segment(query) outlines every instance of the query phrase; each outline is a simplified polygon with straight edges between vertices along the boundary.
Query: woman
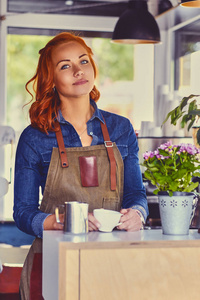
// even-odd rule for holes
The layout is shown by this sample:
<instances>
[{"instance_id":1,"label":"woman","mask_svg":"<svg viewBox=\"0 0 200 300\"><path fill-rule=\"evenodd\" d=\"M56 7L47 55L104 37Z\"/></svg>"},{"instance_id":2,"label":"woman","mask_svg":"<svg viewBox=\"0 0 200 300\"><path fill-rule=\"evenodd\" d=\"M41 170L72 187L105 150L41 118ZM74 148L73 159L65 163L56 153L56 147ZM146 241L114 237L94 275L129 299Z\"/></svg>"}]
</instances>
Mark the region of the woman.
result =
<instances>
[{"instance_id":1,"label":"woman","mask_svg":"<svg viewBox=\"0 0 200 300\"><path fill-rule=\"evenodd\" d=\"M26 128L20 138L16 154L15 183L14 218L17 225L21 230L36 237L23 268L21 284L21 299L29 299L29 294L32 289L30 284L33 271L38 264L34 264L33 260L38 262L38 255L42 250L42 230L63 230L62 225L56 222L54 210L57 205L67 201L80 201L89 203L89 231L97 230L100 225L93 215L93 208L103 208L118 210L123 214L117 229L131 231L140 230L147 216L148 212L146 197L137 156L138 150L137 140L132 126L129 120L123 117L98 109L96 103L101 95L94 84L97 73L92 51L85 43L83 39L69 33L61 33L55 37L41 50L36 75L27 83L26 88L32 83L35 91L35 98L30 109L30 115L31 125ZM39 187L41 187L43 196L41 205L39 205Z\"/></svg>"}]
</instances>

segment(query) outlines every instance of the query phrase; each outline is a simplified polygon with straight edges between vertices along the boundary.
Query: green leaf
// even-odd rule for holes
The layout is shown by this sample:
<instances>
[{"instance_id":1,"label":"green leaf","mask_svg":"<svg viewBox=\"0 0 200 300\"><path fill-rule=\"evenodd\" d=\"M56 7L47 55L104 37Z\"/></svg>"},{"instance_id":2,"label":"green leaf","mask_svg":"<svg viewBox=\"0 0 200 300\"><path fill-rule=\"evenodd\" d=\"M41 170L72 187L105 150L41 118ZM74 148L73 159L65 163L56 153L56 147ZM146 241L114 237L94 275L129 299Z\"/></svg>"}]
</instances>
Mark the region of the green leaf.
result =
<instances>
[{"instance_id":1,"label":"green leaf","mask_svg":"<svg viewBox=\"0 0 200 300\"><path fill-rule=\"evenodd\" d=\"M157 189L153 191L153 194L157 195L159 191L158 189Z\"/></svg>"},{"instance_id":2,"label":"green leaf","mask_svg":"<svg viewBox=\"0 0 200 300\"><path fill-rule=\"evenodd\" d=\"M192 176L196 177L200 177L200 173L198 172L196 172L192 174L194 175Z\"/></svg>"},{"instance_id":3,"label":"green leaf","mask_svg":"<svg viewBox=\"0 0 200 300\"><path fill-rule=\"evenodd\" d=\"M146 179L151 181L152 180L152 176L147 170L146 172L145 170L144 175Z\"/></svg>"},{"instance_id":4,"label":"green leaf","mask_svg":"<svg viewBox=\"0 0 200 300\"><path fill-rule=\"evenodd\" d=\"M184 113L185 112L179 112L178 108L177 110L176 108L174 114L171 115L171 124L176 125L176 124L179 118L180 119L181 118Z\"/></svg>"},{"instance_id":5,"label":"green leaf","mask_svg":"<svg viewBox=\"0 0 200 300\"><path fill-rule=\"evenodd\" d=\"M189 100L195 97L198 97L198 95L194 95L192 94L187 97L183 97L183 100L182 98L181 102L179 106L181 111L182 111L185 106L187 105ZM195 101L197 100L193 100L193 102Z\"/></svg>"},{"instance_id":6,"label":"green leaf","mask_svg":"<svg viewBox=\"0 0 200 300\"><path fill-rule=\"evenodd\" d=\"M173 181L170 182L170 187L172 190L173 191L177 191L178 190L179 182Z\"/></svg>"},{"instance_id":7,"label":"green leaf","mask_svg":"<svg viewBox=\"0 0 200 300\"><path fill-rule=\"evenodd\" d=\"M193 125L195 121L195 118L193 118L189 124L187 129L189 132L190 128L192 128Z\"/></svg>"},{"instance_id":8,"label":"green leaf","mask_svg":"<svg viewBox=\"0 0 200 300\"><path fill-rule=\"evenodd\" d=\"M157 163L155 162L157 161L153 161L151 162L147 162L148 168L155 167Z\"/></svg>"},{"instance_id":9,"label":"green leaf","mask_svg":"<svg viewBox=\"0 0 200 300\"><path fill-rule=\"evenodd\" d=\"M188 103L188 101L195 97L199 97L199 95L194 95L192 94L187 97L184 97L181 101L179 106L178 106L167 114L167 115L161 126L170 118L171 118L171 123L172 125L176 125L178 120L181 119L181 126L183 129L185 125L189 122L190 122L187 129L189 130L193 125L195 121L195 116L198 115L200 116L200 110L198 109L197 108L197 100L195 99L190 102L188 106L188 112L182 110L186 107L186 106Z\"/></svg>"},{"instance_id":10,"label":"green leaf","mask_svg":"<svg viewBox=\"0 0 200 300\"><path fill-rule=\"evenodd\" d=\"M187 105L189 98L190 100L190 95L189 97L183 97L183 100L182 98L181 102L179 106L181 110L181 112L186 105Z\"/></svg>"},{"instance_id":11,"label":"green leaf","mask_svg":"<svg viewBox=\"0 0 200 300\"><path fill-rule=\"evenodd\" d=\"M168 113L165 119L161 125L161 127L165 124L163 123L167 123L166 122L172 114L174 112L172 111Z\"/></svg>"},{"instance_id":12,"label":"green leaf","mask_svg":"<svg viewBox=\"0 0 200 300\"><path fill-rule=\"evenodd\" d=\"M159 149L159 154L165 156L169 156L169 153L162 149Z\"/></svg>"},{"instance_id":13,"label":"green leaf","mask_svg":"<svg viewBox=\"0 0 200 300\"><path fill-rule=\"evenodd\" d=\"M187 174L187 170L185 169L180 169L175 173L173 174L171 178L172 178L172 180L178 179L181 178L186 174Z\"/></svg>"},{"instance_id":14,"label":"green leaf","mask_svg":"<svg viewBox=\"0 0 200 300\"><path fill-rule=\"evenodd\" d=\"M188 112L192 113L190 112L195 111L197 110L197 106L196 101L197 103L196 99L192 101L191 101L190 105L189 103Z\"/></svg>"},{"instance_id":15,"label":"green leaf","mask_svg":"<svg viewBox=\"0 0 200 300\"><path fill-rule=\"evenodd\" d=\"M199 183L197 181L196 183L192 182L185 190L186 192L190 192L196 189Z\"/></svg>"},{"instance_id":16,"label":"green leaf","mask_svg":"<svg viewBox=\"0 0 200 300\"><path fill-rule=\"evenodd\" d=\"M159 171L160 170L156 167L150 167L148 168L150 172L154 173Z\"/></svg>"}]
</instances>

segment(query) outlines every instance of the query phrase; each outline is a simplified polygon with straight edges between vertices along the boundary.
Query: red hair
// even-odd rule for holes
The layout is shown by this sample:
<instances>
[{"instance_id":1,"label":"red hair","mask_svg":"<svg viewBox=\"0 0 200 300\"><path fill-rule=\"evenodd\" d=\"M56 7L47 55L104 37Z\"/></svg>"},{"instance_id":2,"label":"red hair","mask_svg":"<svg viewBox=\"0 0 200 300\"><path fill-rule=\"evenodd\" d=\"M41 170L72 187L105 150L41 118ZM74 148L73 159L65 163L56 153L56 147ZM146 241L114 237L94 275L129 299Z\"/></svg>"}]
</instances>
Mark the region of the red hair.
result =
<instances>
[{"instance_id":1,"label":"red hair","mask_svg":"<svg viewBox=\"0 0 200 300\"><path fill-rule=\"evenodd\" d=\"M42 131L46 133L49 131L57 131L56 120L58 115L58 111L60 107L60 100L58 96L57 92L54 92L53 85L53 74L52 53L53 49L61 44L66 43L73 41L77 42L85 48L87 52L94 70L95 79L97 74L97 69L94 61L92 57L93 53L90 47L87 46L84 40L80 37L73 34L66 32L64 32L59 34L49 41L44 48L39 51L40 55L37 68L36 73L26 84L26 89L31 96L33 101L34 97L29 89L29 85L32 84L35 95L35 100L32 104L29 110L29 114L32 126L38 128ZM93 89L90 93L90 97L96 102L100 98L100 93L94 85Z\"/></svg>"}]
</instances>

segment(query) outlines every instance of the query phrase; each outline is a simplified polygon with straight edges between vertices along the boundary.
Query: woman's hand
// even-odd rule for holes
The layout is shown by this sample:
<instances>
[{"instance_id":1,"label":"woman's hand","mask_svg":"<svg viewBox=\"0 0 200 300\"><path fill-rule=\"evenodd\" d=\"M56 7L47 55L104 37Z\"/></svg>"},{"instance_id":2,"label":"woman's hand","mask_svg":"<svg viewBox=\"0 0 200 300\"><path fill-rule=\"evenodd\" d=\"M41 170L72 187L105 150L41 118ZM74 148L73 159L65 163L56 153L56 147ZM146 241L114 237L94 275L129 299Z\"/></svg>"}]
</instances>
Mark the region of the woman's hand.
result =
<instances>
[{"instance_id":1,"label":"woman's hand","mask_svg":"<svg viewBox=\"0 0 200 300\"><path fill-rule=\"evenodd\" d=\"M63 230L63 225L56 222L56 219L55 214L52 214L47 217L44 222L43 227L44 230ZM100 226L99 222L96 219L93 215L93 213L89 213L88 216L88 227L89 231L97 231ZM64 222L64 216L63 214L59 214L59 218L62 223Z\"/></svg>"},{"instance_id":2,"label":"woman's hand","mask_svg":"<svg viewBox=\"0 0 200 300\"><path fill-rule=\"evenodd\" d=\"M137 210L130 208L126 209L121 209L120 213L124 214L121 216L120 221L122 224L117 227L117 229L129 231L137 231L141 229L142 227L142 221L138 213L137 214Z\"/></svg>"},{"instance_id":3,"label":"woman's hand","mask_svg":"<svg viewBox=\"0 0 200 300\"><path fill-rule=\"evenodd\" d=\"M46 230L63 230L63 225L56 222L56 219L55 214L54 214L47 216L47 218L45 220L43 224L43 229ZM64 214L59 214L59 218L62 223L64 222Z\"/></svg>"},{"instance_id":4,"label":"woman's hand","mask_svg":"<svg viewBox=\"0 0 200 300\"><path fill-rule=\"evenodd\" d=\"M89 231L97 231L99 229L100 225L100 224L94 216L93 213L89 213L88 216L88 227Z\"/></svg>"}]
</instances>

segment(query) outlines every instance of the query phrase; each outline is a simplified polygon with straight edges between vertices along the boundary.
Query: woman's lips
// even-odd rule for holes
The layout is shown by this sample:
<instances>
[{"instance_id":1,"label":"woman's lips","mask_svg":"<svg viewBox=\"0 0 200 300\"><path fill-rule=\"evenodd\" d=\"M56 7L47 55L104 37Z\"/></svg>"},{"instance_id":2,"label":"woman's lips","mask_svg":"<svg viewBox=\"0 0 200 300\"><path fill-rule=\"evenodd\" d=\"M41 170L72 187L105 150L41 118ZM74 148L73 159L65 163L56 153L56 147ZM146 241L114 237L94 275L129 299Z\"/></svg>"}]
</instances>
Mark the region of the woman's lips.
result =
<instances>
[{"instance_id":1,"label":"woman's lips","mask_svg":"<svg viewBox=\"0 0 200 300\"><path fill-rule=\"evenodd\" d=\"M80 85L84 84L88 82L88 80L83 79L79 80L72 84L75 85Z\"/></svg>"}]
</instances>

